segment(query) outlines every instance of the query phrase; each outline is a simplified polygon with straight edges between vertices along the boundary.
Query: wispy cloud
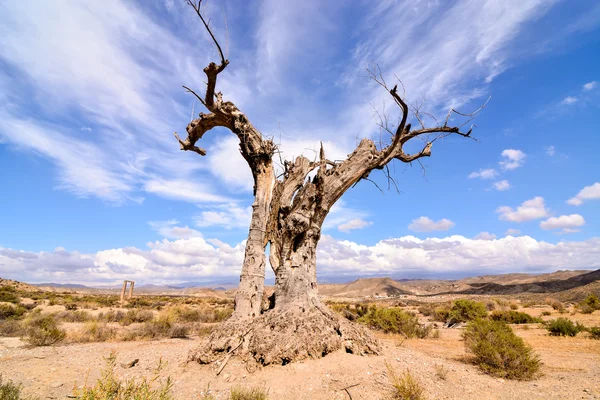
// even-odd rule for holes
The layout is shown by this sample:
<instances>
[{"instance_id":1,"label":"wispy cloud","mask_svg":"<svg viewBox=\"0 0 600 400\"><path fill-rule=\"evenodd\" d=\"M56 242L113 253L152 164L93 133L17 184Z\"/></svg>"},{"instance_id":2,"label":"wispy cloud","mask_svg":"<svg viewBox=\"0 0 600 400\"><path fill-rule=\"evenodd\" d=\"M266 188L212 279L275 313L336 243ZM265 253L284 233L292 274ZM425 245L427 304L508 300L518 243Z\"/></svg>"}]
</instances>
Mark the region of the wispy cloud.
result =
<instances>
[{"instance_id":1,"label":"wispy cloud","mask_svg":"<svg viewBox=\"0 0 600 400\"><path fill-rule=\"evenodd\" d=\"M338 225L338 227L337 227L339 231L347 233L353 230L362 229L371 225L372 225L372 221L368 221L358 218L349 221L343 224Z\"/></svg>"},{"instance_id":2,"label":"wispy cloud","mask_svg":"<svg viewBox=\"0 0 600 400\"><path fill-rule=\"evenodd\" d=\"M422 216L412 221L410 225L409 223L408 229L417 232L447 231L452 228L456 224L450 220L445 218L435 221L426 216Z\"/></svg>"},{"instance_id":3,"label":"wispy cloud","mask_svg":"<svg viewBox=\"0 0 600 400\"><path fill-rule=\"evenodd\" d=\"M566 105L570 105L575 103L579 100L575 97L573 96L568 96L564 98L561 103Z\"/></svg>"},{"instance_id":4,"label":"wispy cloud","mask_svg":"<svg viewBox=\"0 0 600 400\"><path fill-rule=\"evenodd\" d=\"M509 184L508 180L504 180L496 182L495 182L493 186L497 191L505 191L510 189L511 187L510 182Z\"/></svg>"},{"instance_id":5,"label":"wispy cloud","mask_svg":"<svg viewBox=\"0 0 600 400\"><path fill-rule=\"evenodd\" d=\"M485 179L492 179L498 175L497 171L494 169L480 169L479 171L473 172L468 175L469 180L470 179L478 178Z\"/></svg>"},{"instance_id":6,"label":"wispy cloud","mask_svg":"<svg viewBox=\"0 0 600 400\"><path fill-rule=\"evenodd\" d=\"M589 91L594 89L598 86L598 82L596 81L592 81L583 85L583 90L585 91Z\"/></svg>"}]
</instances>

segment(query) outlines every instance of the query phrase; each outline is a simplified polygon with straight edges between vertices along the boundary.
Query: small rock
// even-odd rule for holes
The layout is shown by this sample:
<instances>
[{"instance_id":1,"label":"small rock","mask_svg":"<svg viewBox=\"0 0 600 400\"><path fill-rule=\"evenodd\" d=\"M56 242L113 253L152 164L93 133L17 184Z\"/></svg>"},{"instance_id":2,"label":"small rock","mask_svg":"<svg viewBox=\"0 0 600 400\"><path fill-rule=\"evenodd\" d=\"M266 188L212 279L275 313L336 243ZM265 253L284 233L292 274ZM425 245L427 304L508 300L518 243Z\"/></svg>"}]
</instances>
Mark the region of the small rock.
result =
<instances>
[{"instance_id":1,"label":"small rock","mask_svg":"<svg viewBox=\"0 0 600 400\"><path fill-rule=\"evenodd\" d=\"M587 389L583 389L583 392L588 393L592 392L590 391L592 390L585 388Z\"/></svg>"},{"instance_id":2,"label":"small rock","mask_svg":"<svg viewBox=\"0 0 600 400\"><path fill-rule=\"evenodd\" d=\"M135 366L139 361L139 359L136 359L132 361L127 363L121 363L121 367L126 368L131 368Z\"/></svg>"},{"instance_id":3,"label":"small rock","mask_svg":"<svg viewBox=\"0 0 600 400\"><path fill-rule=\"evenodd\" d=\"M63 384L62 382L54 382L50 384L50 387L53 388L58 388L64 385Z\"/></svg>"}]
</instances>

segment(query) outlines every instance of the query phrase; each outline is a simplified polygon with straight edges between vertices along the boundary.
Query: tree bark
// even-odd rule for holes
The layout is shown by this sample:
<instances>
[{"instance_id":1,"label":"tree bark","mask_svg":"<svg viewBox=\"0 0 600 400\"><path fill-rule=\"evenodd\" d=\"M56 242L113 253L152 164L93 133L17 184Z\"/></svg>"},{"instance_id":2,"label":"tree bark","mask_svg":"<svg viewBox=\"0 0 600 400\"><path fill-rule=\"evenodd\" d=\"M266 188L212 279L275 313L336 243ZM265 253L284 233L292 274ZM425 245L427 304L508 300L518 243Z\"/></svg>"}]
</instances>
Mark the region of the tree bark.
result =
<instances>
[{"instance_id":1,"label":"tree bark","mask_svg":"<svg viewBox=\"0 0 600 400\"><path fill-rule=\"evenodd\" d=\"M252 213L250 227L246 245L239 286L235 296L234 311L232 318L242 320L252 319L260 315L264 290L265 267L266 263L265 251L267 220L275 177L270 158L255 175L255 186L256 190L254 203L252 205Z\"/></svg>"}]
</instances>

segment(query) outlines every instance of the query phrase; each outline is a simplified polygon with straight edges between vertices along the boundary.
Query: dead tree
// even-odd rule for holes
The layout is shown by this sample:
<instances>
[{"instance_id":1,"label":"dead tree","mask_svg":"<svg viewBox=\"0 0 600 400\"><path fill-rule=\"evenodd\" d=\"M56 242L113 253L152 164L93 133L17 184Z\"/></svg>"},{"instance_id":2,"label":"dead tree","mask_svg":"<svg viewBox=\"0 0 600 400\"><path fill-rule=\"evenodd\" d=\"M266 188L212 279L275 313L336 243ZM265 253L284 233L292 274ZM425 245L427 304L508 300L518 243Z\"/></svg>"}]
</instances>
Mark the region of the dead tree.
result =
<instances>
[{"instance_id":1,"label":"dead tree","mask_svg":"<svg viewBox=\"0 0 600 400\"><path fill-rule=\"evenodd\" d=\"M209 113L200 115L187 126L188 137L183 141L176 135L182 150L194 151L203 156L207 152L195 145L206 132L218 126L227 128L239 138L241 155L246 159L254 178L254 199L251 223L233 316L204 343L190 354L190 358L205 363L229 356L234 353L262 364L284 364L298 359L319 357L341 348L356 354L378 353L380 347L377 341L364 329L341 318L327 308L319 299L317 286L316 251L323 224L332 207L347 190L368 177L373 170L383 170L390 181L395 183L386 166L394 160L409 163L430 156L433 143L438 139L454 134L470 138L471 130L463 133L459 127L448 126L449 116L444 124L429 128L424 125L418 108L410 106L397 91L397 85L389 90L378 69L371 71L371 78L386 89L401 111L400 123L392 130L382 117L379 126L391 135L388 146L378 146L371 139L363 139L346 160L339 162L328 160L322 147L318 160L312 161L302 156L292 161L285 161L283 175L275 178L272 157L277 148L272 141L264 138L248 119L232 102L224 101L221 92L214 92L218 76L228 65L220 46L202 13L199 2L188 0L216 45L221 59L219 64L212 62L204 69L207 79L206 93L201 97L185 86L205 106ZM276 276L274 297L268 310L261 313L264 279L265 249L270 244L270 263ZM404 151L404 145L415 138L426 138L423 149L410 155ZM413 130L408 119L411 112L421 126ZM478 112L466 116L472 117Z\"/></svg>"}]
</instances>

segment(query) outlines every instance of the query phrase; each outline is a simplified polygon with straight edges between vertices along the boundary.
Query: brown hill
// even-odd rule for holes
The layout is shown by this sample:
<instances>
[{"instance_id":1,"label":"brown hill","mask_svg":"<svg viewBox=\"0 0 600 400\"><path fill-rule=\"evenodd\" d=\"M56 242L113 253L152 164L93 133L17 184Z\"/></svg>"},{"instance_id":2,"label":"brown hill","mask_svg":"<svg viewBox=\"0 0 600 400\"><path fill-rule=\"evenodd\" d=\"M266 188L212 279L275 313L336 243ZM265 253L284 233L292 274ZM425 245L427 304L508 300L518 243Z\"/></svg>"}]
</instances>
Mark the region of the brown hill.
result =
<instances>
[{"instance_id":1,"label":"brown hill","mask_svg":"<svg viewBox=\"0 0 600 400\"><path fill-rule=\"evenodd\" d=\"M324 296L347 297L391 297L413 293L404 289L401 283L390 278L365 278L363 279L359 279L348 284L343 285L331 284L319 286L319 293Z\"/></svg>"}]
</instances>

